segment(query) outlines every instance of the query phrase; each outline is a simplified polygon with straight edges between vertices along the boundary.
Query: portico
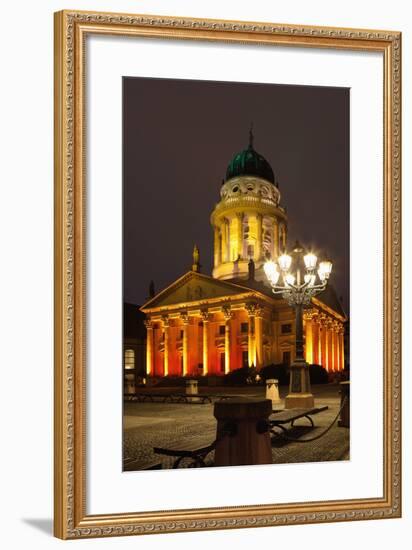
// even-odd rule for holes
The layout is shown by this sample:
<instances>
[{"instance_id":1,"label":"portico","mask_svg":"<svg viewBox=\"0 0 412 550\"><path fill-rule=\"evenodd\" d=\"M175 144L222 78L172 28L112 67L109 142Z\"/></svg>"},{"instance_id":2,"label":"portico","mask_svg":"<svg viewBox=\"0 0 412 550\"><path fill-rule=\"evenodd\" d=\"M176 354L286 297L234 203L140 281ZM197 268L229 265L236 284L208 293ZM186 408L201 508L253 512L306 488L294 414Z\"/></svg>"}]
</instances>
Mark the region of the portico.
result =
<instances>
[{"instance_id":1,"label":"portico","mask_svg":"<svg viewBox=\"0 0 412 550\"><path fill-rule=\"evenodd\" d=\"M261 289L247 287L247 282L243 285L227 281L218 281L206 275L190 271L142 307L147 317L147 374L151 376L221 376L244 366L260 368L269 363L279 364L285 361L284 351L290 350L290 361L294 358L295 349L293 328L294 324L293 310L281 300L266 294L263 285L253 285ZM329 315L320 306L308 309L304 316L305 334L305 356L309 363L322 364L329 371L343 370L343 321ZM181 298L192 293L195 288L199 299L188 301Z\"/></svg>"}]
</instances>

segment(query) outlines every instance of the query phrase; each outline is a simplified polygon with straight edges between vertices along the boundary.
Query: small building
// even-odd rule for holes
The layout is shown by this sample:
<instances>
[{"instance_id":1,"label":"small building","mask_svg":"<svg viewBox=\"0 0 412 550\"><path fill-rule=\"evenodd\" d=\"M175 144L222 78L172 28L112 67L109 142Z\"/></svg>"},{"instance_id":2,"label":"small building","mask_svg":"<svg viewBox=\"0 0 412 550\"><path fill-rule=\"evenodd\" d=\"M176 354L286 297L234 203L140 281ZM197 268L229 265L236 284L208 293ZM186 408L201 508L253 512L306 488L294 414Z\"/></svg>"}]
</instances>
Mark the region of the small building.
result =
<instances>
[{"instance_id":1,"label":"small building","mask_svg":"<svg viewBox=\"0 0 412 550\"><path fill-rule=\"evenodd\" d=\"M147 340L146 345L146 373L151 376L220 376L245 366L260 368L271 363L291 364L295 357L295 310L281 298L273 294L264 274L263 266L267 257L277 258L286 248L288 222L286 212L280 203L281 196L276 178L270 165L254 148L251 132L247 148L234 156L229 165L220 192L220 198L211 215L214 240L214 268L211 276L200 272L199 252L195 246L191 269L163 290L151 298L140 308L146 317ZM346 316L331 284L313 300L311 306L304 311L305 359L311 364L320 364L330 372L338 372L344 369L344 326Z\"/></svg>"},{"instance_id":2,"label":"small building","mask_svg":"<svg viewBox=\"0 0 412 550\"><path fill-rule=\"evenodd\" d=\"M123 332L124 384L124 393L132 393L136 391L136 387L143 379L146 375L146 331L144 323L145 316L140 310L138 305L128 303L124 303L123 308Z\"/></svg>"}]
</instances>

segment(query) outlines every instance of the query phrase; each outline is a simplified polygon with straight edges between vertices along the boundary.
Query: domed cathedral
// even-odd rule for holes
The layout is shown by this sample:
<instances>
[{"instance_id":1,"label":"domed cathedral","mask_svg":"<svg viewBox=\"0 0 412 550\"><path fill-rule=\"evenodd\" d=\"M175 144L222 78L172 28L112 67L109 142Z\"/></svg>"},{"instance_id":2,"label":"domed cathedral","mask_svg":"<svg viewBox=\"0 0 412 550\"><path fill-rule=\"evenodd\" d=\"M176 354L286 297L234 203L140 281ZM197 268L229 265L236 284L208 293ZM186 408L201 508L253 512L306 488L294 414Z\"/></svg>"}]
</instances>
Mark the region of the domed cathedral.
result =
<instances>
[{"instance_id":1,"label":"domed cathedral","mask_svg":"<svg viewBox=\"0 0 412 550\"><path fill-rule=\"evenodd\" d=\"M268 256L275 260L286 248L287 232L287 217L285 209L280 205L281 197L277 180L269 162L254 149L253 135L250 130L248 147L235 155L229 163L220 191L220 199L210 216L213 230L214 267L211 276L200 272L199 249L194 248L192 264L188 271L166 288L150 298L140 309L146 316L147 339L146 344L146 373L150 376L220 376L245 366L260 368L270 364L289 364L295 359L295 310L280 297L273 294L264 274L263 265ZM311 307L305 310L304 323L306 360L311 364L321 364L330 372L336 372L344 369L344 324L346 316L332 286L329 284L323 293L312 299Z\"/></svg>"},{"instance_id":2,"label":"domed cathedral","mask_svg":"<svg viewBox=\"0 0 412 550\"><path fill-rule=\"evenodd\" d=\"M214 229L214 262L213 277L224 280L237 278L248 279L248 264L251 259L255 265L255 278L259 281L265 281L263 267L264 261L269 257L275 258L286 248L287 228L287 217L284 208L280 206L280 193L274 173L269 163L253 148L253 135L250 131L248 148L234 156L229 165L220 192L221 199L212 212L211 223Z\"/></svg>"}]
</instances>

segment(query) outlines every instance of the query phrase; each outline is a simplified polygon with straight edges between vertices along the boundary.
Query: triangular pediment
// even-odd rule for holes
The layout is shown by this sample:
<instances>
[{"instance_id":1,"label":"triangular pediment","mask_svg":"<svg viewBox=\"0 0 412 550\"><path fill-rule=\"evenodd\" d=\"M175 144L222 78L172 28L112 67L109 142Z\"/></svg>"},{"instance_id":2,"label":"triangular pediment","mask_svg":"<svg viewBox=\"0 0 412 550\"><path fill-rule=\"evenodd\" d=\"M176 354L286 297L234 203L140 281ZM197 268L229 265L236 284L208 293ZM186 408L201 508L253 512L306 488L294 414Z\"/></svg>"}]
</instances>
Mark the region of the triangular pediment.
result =
<instances>
[{"instance_id":1,"label":"triangular pediment","mask_svg":"<svg viewBox=\"0 0 412 550\"><path fill-rule=\"evenodd\" d=\"M245 287L225 281L218 280L206 275L194 272L188 272L183 276L152 298L141 307L142 311L169 306L199 302L221 298L226 296L231 297L253 291Z\"/></svg>"},{"instance_id":2,"label":"triangular pediment","mask_svg":"<svg viewBox=\"0 0 412 550\"><path fill-rule=\"evenodd\" d=\"M314 300L314 303L319 302L325 306L340 317L344 321L348 319L342 305L337 295L335 288L330 284L328 284L325 290L320 293Z\"/></svg>"}]
</instances>

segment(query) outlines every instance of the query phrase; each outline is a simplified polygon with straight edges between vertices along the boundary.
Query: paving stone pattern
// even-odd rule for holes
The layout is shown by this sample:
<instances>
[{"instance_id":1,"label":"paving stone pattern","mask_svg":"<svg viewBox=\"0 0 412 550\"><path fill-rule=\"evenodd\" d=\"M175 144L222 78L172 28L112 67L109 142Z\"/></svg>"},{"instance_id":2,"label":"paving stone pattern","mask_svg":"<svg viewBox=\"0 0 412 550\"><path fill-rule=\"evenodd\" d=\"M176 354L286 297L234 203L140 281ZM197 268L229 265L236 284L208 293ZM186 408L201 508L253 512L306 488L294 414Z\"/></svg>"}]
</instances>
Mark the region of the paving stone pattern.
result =
<instances>
[{"instance_id":1,"label":"paving stone pattern","mask_svg":"<svg viewBox=\"0 0 412 550\"><path fill-rule=\"evenodd\" d=\"M135 460L135 470L143 469L147 464L155 462L162 463L162 468L168 469L172 467L175 458L153 454L153 447L173 448L177 446L207 446L216 438L216 421L213 415L214 404L187 404L145 403L124 403L124 430L123 453L124 459ZM340 427L336 423L329 432L315 441L304 443L291 442L281 438L272 438L272 449L273 463L278 464L345 460L349 459L349 429ZM287 436L300 439L313 438L325 430L335 418L340 406L340 399L337 386L326 385L313 387L317 406L328 405L329 409L313 417L315 428L311 427L309 421L304 418L297 420L294 427L288 431ZM250 388L209 388L201 388L201 392L219 394L233 393L239 395L264 398L264 387L252 387ZM213 466L213 453L209 453L207 463ZM281 397L284 397L286 389L281 388ZM184 467L189 462L185 461L180 466ZM278 407L283 408L283 401Z\"/></svg>"}]
</instances>

